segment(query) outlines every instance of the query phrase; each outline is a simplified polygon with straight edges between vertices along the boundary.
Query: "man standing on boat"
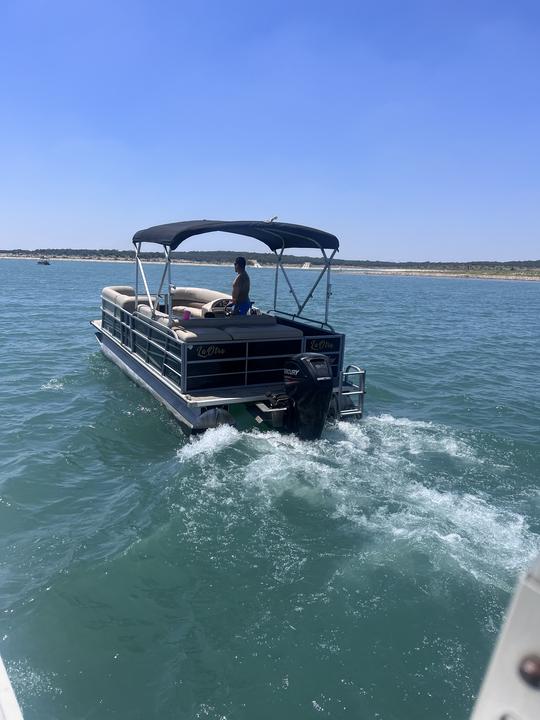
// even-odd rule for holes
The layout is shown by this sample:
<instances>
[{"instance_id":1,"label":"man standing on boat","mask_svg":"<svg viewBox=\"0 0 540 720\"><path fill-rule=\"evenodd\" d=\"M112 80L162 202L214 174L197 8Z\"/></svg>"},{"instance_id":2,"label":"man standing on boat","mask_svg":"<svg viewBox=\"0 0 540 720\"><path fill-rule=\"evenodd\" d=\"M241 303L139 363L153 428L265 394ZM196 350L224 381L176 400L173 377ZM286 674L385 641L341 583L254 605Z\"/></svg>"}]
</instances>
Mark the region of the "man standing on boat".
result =
<instances>
[{"instance_id":1,"label":"man standing on boat","mask_svg":"<svg viewBox=\"0 0 540 720\"><path fill-rule=\"evenodd\" d=\"M246 315L249 311L251 307L251 303L249 298L250 284L250 278L245 270L246 264L246 259L240 256L235 259L234 268L237 274L232 287L232 303L230 305L233 315Z\"/></svg>"}]
</instances>

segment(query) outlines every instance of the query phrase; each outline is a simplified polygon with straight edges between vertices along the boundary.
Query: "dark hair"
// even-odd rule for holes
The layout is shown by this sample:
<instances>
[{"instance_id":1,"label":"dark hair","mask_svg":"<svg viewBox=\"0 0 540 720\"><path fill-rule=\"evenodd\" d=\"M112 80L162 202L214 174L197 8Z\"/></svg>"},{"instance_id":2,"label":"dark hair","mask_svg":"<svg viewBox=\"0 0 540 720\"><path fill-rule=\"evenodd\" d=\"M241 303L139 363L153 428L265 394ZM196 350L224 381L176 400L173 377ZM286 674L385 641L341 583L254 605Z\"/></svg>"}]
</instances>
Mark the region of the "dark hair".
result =
<instances>
[{"instance_id":1,"label":"dark hair","mask_svg":"<svg viewBox=\"0 0 540 720\"><path fill-rule=\"evenodd\" d=\"M235 259L235 264L239 266L242 270L244 270L246 266L246 260L244 257L240 256Z\"/></svg>"}]
</instances>

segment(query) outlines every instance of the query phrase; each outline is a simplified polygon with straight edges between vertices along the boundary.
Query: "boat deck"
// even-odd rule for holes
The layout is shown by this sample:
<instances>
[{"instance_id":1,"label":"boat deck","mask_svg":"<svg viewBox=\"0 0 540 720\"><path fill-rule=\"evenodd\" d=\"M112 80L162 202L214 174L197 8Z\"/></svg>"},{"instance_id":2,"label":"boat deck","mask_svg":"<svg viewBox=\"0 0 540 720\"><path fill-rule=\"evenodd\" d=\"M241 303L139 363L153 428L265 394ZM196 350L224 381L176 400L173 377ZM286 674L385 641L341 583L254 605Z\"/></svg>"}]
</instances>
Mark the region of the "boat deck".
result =
<instances>
[{"instance_id":1,"label":"boat deck","mask_svg":"<svg viewBox=\"0 0 540 720\"><path fill-rule=\"evenodd\" d=\"M259 402L266 399L269 394L276 393L285 393L285 388L284 383L275 383L271 384L265 383L265 384L249 386L236 386L228 388L222 388L214 389L210 392L201 390L191 392L186 394L182 393L182 396L189 405L196 406L208 406L228 404L237 404L255 402Z\"/></svg>"}]
</instances>

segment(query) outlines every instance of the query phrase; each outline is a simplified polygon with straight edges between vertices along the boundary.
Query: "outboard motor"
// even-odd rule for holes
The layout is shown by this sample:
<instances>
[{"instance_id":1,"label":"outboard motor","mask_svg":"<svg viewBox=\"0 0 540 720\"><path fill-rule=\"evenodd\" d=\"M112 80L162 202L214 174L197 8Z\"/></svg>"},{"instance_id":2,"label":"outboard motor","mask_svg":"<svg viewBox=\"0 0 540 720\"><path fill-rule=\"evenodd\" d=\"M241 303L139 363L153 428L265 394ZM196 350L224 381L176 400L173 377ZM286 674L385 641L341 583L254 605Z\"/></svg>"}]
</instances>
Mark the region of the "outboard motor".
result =
<instances>
[{"instance_id":1,"label":"outboard motor","mask_svg":"<svg viewBox=\"0 0 540 720\"><path fill-rule=\"evenodd\" d=\"M294 356L284 364L284 379L286 393L289 399L288 424L289 430L297 434L301 439L308 440L318 439L321 435L327 415L332 395L333 383L332 370L328 358L324 355L316 353L303 353Z\"/></svg>"}]
</instances>

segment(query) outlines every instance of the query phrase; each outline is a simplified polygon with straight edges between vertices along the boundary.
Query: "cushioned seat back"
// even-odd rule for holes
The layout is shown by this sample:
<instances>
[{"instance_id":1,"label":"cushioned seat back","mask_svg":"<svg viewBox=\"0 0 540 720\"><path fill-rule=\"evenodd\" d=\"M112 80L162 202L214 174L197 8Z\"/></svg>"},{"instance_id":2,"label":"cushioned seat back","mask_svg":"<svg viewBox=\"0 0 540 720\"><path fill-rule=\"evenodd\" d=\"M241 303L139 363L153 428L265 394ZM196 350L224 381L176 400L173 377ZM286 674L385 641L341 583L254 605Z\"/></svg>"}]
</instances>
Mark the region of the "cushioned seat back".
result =
<instances>
[{"instance_id":1,"label":"cushioned seat back","mask_svg":"<svg viewBox=\"0 0 540 720\"><path fill-rule=\"evenodd\" d=\"M111 302L128 312L134 312L137 303L147 300L146 296L139 295L139 297L135 299L135 292L133 287L129 286L108 286L103 289L101 294L102 298ZM154 301L156 296L151 296Z\"/></svg>"},{"instance_id":2,"label":"cushioned seat back","mask_svg":"<svg viewBox=\"0 0 540 720\"><path fill-rule=\"evenodd\" d=\"M103 289L101 294L103 299L107 300L122 308L128 312L133 312L135 308L135 292L133 288L129 286L108 286Z\"/></svg>"},{"instance_id":3,"label":"cushioned seat back","mask_svg":"<svg viewBox=\"0 0 540 720\"><path fill-rule=\"evenodd\" d=\"M210 302L222 299L231 299L228 295L220 292L204 288L186 287L177 287L171 292L173 306L179 305L188 307L200 308Z\"/></svg>"},{"instance_id":4,"label":"cushioned seat back","mask_svg":"<svg viewBox=\"0 0 540 720\"><path fill-rule=\"evenodd\" d=\"M139 304L137 308L138 313L143 316L147 318L151 319L163 325L168 326L169 324L169 316L163 312L157 311L152 312L152 309L146 304Z\"/></svg>"},{"instance_id":5,"label":"cushioned seat back","mask_svg":"<svg viewBox=\"0 0 540 720\"><path fill-rule=\"evenodd\" d=\"M129 296L134 297L136 292L132 286L108 286L102 289L102 295L111 295L115 293Z\"/></svg>"}]
</instances>

